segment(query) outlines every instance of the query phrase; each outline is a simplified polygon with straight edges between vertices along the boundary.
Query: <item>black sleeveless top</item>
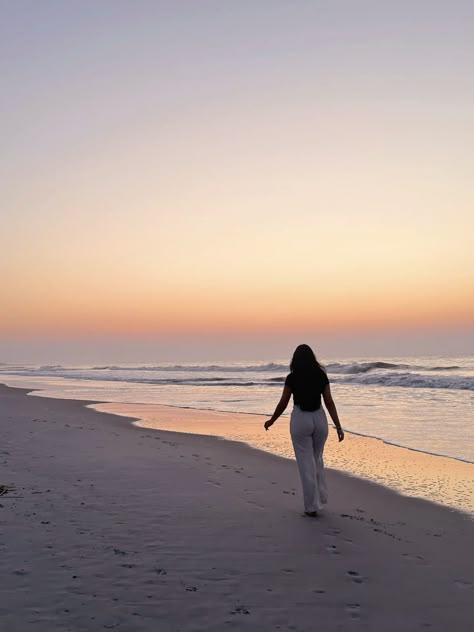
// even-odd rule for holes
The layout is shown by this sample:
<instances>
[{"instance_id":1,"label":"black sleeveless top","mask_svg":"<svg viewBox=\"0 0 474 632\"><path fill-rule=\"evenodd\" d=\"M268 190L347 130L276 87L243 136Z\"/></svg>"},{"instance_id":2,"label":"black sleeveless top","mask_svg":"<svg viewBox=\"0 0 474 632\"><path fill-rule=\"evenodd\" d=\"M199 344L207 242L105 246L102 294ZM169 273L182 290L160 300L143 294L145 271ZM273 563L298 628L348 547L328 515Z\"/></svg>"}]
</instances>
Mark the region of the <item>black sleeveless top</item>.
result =
<instances>
[{"instance_id":1,"label":"black sleeveless top","mask_svg":"<svg viewBox=\"0 0 474 632\"><path fill-rule=\"evenodd\" d=\"M286 377L285 386L289 387L293 395L294 404L298 406L301 410L311 412L318 410L321 406L321 396L325 388L329 383L327 375L322 369L318 368L313 371L301 374L295 373L291 373Z\"/></svg>"}]
</instances>

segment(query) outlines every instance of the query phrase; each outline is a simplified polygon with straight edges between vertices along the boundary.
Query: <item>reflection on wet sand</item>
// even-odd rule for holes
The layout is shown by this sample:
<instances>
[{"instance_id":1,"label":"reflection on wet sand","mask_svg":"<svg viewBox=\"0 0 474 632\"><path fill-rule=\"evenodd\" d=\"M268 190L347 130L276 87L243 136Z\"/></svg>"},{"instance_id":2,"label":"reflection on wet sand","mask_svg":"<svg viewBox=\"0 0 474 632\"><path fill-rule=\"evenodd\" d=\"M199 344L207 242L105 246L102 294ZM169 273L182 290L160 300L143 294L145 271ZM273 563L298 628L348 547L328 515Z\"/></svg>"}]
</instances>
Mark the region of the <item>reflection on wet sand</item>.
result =
<instances>
[{"instance_id":1,"label":"reflection on wet sand","mask_svg":"<svg viewBox=\"0 0 474 632\"><path fill-rule=\"evenodd\" d=\"M325 451L326 466L339 469L351 474L380 483L407 495L420 497L474 514L474 493L473 489L474 471L473 464L390 445L379 440L348 433L343 444L338 443L335 432L331 427ZM109 403L93 405L97 410L136 418L139 426L174 431L218 436L245 442L254 447L293 459L293 454L288 429L288 417L284 416L266 433L262 426L267 417L260 415L233 413L181 408L154 404L136 404Z\"/></svg>"}]
</instances>

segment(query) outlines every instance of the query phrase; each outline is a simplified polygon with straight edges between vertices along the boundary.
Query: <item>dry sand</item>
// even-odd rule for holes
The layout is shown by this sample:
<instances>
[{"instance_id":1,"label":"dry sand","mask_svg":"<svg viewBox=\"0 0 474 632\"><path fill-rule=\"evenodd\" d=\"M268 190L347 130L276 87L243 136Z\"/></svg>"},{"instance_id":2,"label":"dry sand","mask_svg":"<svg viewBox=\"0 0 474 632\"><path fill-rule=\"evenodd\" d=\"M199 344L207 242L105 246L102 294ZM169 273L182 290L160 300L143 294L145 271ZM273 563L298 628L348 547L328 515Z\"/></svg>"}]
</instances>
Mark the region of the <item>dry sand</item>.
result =
<instances>
[{"instance_id":1,"label":"dry sand","mask_svg":"<svg viewBox=\"0 0 474 632\"><path fill-rule=\"evenodd\" d=\"M473 523L465 515L422 500L404 497L384 487L329 470L330 504L320 519L303 518L299 485L295 463L239 444L208 437L133 427L129 420L88 409L80 402L28 397L25 390L0 387L0 484L9 488L0 498L0 631L5 632L100 631L155 632L248 630L341 631L409 631L419 630L461 632L472 630L474 587L472 568Z\"/></svg>"}]
</instances>

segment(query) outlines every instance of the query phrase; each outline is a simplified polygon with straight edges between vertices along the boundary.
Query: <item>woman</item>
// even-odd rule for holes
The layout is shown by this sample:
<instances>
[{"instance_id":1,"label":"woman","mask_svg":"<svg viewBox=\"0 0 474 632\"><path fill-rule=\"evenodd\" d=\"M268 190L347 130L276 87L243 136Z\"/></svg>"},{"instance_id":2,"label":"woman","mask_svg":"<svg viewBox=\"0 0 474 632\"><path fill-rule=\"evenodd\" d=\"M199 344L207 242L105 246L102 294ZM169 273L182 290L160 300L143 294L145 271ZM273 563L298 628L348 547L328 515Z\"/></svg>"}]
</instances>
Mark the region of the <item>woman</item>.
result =
<instances>
[{"instance_id":1,"label":"woman","mask_svg":"<svg viewBox=\"0 0 474 632\"><path fill-rule=\"evenodd\" d=\"M327 490L324 472L323 451L328 434L327 418L321 406L321 394L323 397L325 405L336 427L339 441L344 440L344 435L330 389L329 381L326 373L318 362L311 348L304 343L296 348L290 366L290 373L286 378L282 396L271 418L265 422L264 426L267 431L285 410L292 394L294 405L290 420L290 432L302 485L305 511L306 516L316 517L321 508L327 501Z\"/></svg>"}]
</instances>

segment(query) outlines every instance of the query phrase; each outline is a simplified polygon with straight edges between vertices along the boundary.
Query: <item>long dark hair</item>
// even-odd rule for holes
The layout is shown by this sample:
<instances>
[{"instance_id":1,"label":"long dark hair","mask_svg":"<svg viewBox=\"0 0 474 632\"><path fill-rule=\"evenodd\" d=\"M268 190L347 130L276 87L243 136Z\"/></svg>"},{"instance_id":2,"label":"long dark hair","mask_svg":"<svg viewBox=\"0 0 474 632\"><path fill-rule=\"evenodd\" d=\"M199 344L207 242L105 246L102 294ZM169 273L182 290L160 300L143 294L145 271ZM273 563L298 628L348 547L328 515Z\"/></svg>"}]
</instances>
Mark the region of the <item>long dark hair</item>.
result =
<instances>
[{"instance_id":1,"label":"long dark hair","mask_svg":"<svg viewBox=\"0 0 474 632\"><path fill-rule=\"evenodd\" d=\"M320 370L324 370L317 360L313 351L309 345L305 344L300 344L295 350L290 365L290 371L293 373L303 374L304 373L311 373Z\"/></svg>"}]
</instances>

